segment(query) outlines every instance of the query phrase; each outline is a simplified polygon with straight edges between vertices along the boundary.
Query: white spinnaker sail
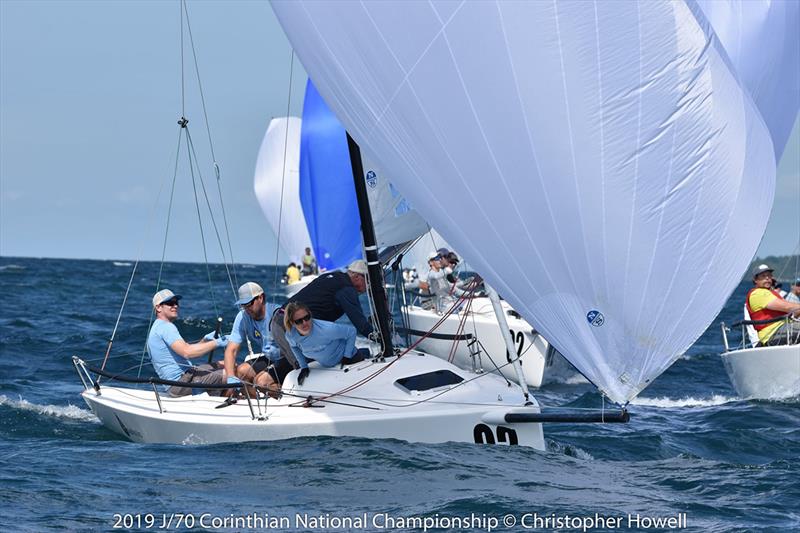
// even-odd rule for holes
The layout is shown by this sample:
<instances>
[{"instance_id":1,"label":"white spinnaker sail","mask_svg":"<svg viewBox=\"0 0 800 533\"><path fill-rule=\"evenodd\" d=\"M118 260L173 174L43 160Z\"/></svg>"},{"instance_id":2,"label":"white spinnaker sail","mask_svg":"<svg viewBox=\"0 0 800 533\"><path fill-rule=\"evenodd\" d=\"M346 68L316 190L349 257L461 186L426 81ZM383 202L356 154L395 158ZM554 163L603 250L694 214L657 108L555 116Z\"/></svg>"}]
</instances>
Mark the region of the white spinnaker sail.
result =
<instances>
[{"instance_id":1,"label":"white spinnaker sail","mask_svg":"<svg viewBox=\"0 0 800 533\"><path fill-rule=\"evenodd\" d=\"M715 39L683 2L297 2L273 2L274 11L319 91L355 139L395 176L394 182L431 226L447 229L448 239L498 291L589 379L614 401L624 402L635 396L682 354L702 333L725 303L756 250L770 213L774 191L775 160L769 134L751 99L731 71Z\"/></svg>"},{"instance_id":2,"label":"white spinnaker sail","mask_svg":"<svg viewBox=\"0 0 800 533\"><path fill-rule=\"evenodd\" d=\"M292 261L299 262L305 248L311 246L311 242L299 198L299 155L301 119L296 117L280 117L271 120L261 145L256 164L254 183L255 193L263 212L275 234L280 239L279 246Z\"/></svg>"},{"instance_id":3,"label":"white spinnaker sail","mask_svg":"<svg viewBox=\"0 0 800 533\"><path fill-rule=\"evenodd\" d=\"M722 43L743 85L748 89L771 133L776 159L780 159L800 108L800 3L796 0L698 0L698 4Z\"/></svg>"}]
</instances>

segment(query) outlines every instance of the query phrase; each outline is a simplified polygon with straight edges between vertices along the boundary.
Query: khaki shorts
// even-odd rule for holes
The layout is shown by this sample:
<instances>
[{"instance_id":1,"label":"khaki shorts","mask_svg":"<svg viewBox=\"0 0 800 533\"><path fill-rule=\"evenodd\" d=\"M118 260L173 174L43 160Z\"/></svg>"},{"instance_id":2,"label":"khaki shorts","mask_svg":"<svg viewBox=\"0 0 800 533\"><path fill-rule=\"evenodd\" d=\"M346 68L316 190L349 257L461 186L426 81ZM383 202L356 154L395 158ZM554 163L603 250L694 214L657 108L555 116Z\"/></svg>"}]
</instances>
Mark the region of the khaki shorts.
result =
<instances>
[{"instance_id":1,"label":"khaki shorts","mask_svg":"<svg viewBox=\"0 0 800 533\"><path fill-rule=\"evenodd\" d=\"M184 373L178 381L194 384L209 384L216 385L225 383L223 376L223 369L216 369L208 364L204 364L192 367ZM192 394L192 386L185 387L171 386L167 391L169 395L175 397L184 396ZM218 396L222 394L225 389L202 389L202 391L214 396Z\"/></svg>"}]
</instances>

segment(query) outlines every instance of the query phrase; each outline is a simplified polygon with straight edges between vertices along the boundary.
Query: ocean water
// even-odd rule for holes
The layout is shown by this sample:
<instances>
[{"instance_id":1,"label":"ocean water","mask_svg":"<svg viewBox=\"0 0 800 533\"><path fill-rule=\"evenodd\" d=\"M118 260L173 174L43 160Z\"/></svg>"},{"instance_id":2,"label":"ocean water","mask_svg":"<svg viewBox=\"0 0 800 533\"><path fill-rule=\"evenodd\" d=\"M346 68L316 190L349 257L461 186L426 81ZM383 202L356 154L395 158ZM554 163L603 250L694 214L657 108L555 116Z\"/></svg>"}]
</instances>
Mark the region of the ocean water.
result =
<instances>
[{"instance_id":1,"label":"ocean water","mask_svg":"<svg viewBox=\"0 0 800 533\"><path fill-rule=\"evenodd\" d=\"M736 321L748 284L742 283L717 319L690 350L631 404L632 421L626 425L546 425L547 451L462 444L423 445L390 440L316 437L275 442L194 446L134 444L103 428L79 397L82 388L71 363L71 355L101 361L115 323L132 268L129 262L7 258L0 261L0 531L99 530L247 530L248 521L259 530L348 531L427 530L570 531L593 525L612 532L655 525L647 520L681 517L689 531L787 531L800 529L800 401L760 402L738 400L717 353L722 349L719 320ZM149 302L156 280L184 295L178 327L188 340L212 330L217 311L230 323L235 313L224 269L196 264L167 264L161 273L156 263L141 264L117 332L110 367L137 373L149 319ZM555 383L535 393L547 405L597 406L600 398L586 383ZM270 289L278 273L271 267L239 265L237 281L258 280L276 301L281 289Z\"/></svg>"}]
</instances>

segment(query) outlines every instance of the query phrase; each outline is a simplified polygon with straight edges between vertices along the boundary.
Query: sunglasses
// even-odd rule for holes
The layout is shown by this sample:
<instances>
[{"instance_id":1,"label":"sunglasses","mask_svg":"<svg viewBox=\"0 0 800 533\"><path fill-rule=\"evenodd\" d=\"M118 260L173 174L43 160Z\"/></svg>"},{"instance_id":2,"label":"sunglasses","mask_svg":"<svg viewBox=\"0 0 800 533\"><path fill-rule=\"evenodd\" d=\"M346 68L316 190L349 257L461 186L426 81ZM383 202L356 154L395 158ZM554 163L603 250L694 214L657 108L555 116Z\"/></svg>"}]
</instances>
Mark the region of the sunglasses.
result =
<instances>
[{"instance_id":1,"label":"sunglasses","mask_svg":"<svg viewBox=\"0 0 800 533\"><path fill-rule=\"evenodd\" d=\"M252 307L258 299L259 297L254 298L254 299L247 303L242 305L241 307L244 309L248 309Z\"/></svg>"},{"instance_id":2,"label":"sunglasses","mask_svg":"<svg viewBox=\"0 0 800 533\"><path fill-rule=\"evenodd\" d=\"M300 325L306 322L311 320L311 318L312 318L310 314L306 314L306 315L297 319L293 320L294 325Z\"/></svg>"},{"instance_id":3,"label":"sunglasses","mask_svg":"<svg viewBox=\"0 0 800 533\"><path fill-rule=\"evenodd\" d=\"M159 305L163 305L171 307L177 307L180 305L178 300L172 300L164 302L163 302Z\"/></svg>"}]
</instances>

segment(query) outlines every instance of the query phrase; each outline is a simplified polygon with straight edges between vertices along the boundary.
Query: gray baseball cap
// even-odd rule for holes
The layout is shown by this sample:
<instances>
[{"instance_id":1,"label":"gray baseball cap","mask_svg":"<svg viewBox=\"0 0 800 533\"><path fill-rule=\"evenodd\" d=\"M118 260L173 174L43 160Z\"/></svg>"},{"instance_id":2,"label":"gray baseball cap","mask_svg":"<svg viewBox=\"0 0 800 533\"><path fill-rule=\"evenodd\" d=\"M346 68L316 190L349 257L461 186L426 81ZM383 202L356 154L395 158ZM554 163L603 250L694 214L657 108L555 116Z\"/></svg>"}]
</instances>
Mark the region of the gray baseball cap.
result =
<instances>
[{"instance_id":1,"label":"gray baseball cap","mask_svg":"<svg viewBox=\"0 0 800 533\"><path fill-rule=\"evenodd\" d=\"M765 264L761 264L754 268L752 276L755 278L757 276L764 272L772 272L775 270L774 269Z\"/></svg>"},{"instance_id":2,"label":"gray baseball cap","mask_svg":"<svg viewBox=\"0 0 800 533\"><path fill-rule=\"evenodd\" d=\"M262 287L258 284L254 282L247 282L238 288L238 299L235 304L240 306L249 303L255 298L264 293Z\"/></svg>"}]
</instances>

